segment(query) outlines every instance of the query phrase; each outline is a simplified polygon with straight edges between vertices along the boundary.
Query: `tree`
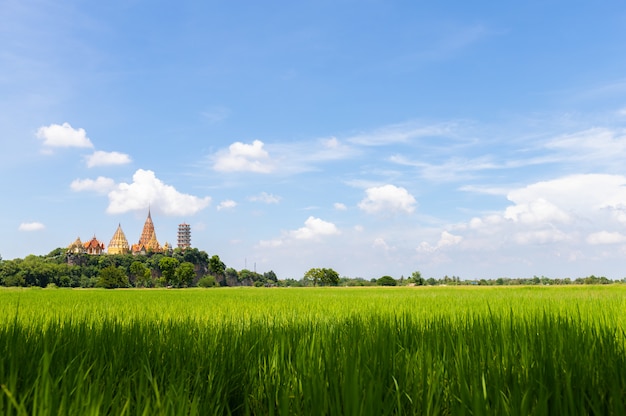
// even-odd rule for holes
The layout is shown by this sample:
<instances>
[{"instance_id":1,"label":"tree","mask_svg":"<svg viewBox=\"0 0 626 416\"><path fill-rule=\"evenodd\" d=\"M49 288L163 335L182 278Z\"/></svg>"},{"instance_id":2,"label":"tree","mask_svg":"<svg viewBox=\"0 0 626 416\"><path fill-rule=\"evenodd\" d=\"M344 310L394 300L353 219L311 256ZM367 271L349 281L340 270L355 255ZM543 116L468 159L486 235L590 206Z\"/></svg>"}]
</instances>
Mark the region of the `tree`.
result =
<instances>
[{"instance_id":1,"label":"tree","mask_svg":"<svg viewBox=\"0 0 626 416\"><path fill-rule=\"evenodd\" d=\"M124 271L119 268L112 266L108 266L100 271L98 281L96 286L109 289L116 288L128 287L128 279Z\"/></svg>"},{"instance_id":2,"label":"tree","mask_svg":"<svg viewBox=\"0 0 626 416\"><path fill-rule=\"evenodd\" d=\"M313 268L306 272L303 278L304 281L312 281L314 286L321 285L335 285L339 283L339 276L337 272L332 269L328 268Z\"/></svg>"},{"instance_id":3,"label":"tree","mask_svg":"<svg viewBox=\"0 0 626 416\"><path fill-rule=\"evenodd\" d=\"M149 287L151 282L151 275L150 271L144 264L139 261L134 261L130 266L130 271L132 277L133 275L135 282L136 287Z\"/></svg>"},{"instance_id":4,"label":"tree","mask_svg":"<svg viewBox=\"0 0 626 416\"><path fill-rule=\"evenodd\" d=\"M393 277L386 275L387 276L383 276L376 281L377 285L382 286L396 286L397 282Z\"/></svg>"},{"instance_id":5,"label":"tree","mask_svg":"<svg viewBox=\"0 0 626 416\"><path fill-rule=\"evenodd\" d=\"M414 271L412 274L410 279L411 279L414 284L420 286L425 284L425 280L422 278L421 273L420 271Z\"/></svg>"},{"instance_id":6,"label":"tree","mask_svg":"<svg viewBox=\"0 0 626 416\"><path fill-rule=\"evenodd\" d=\"M186 287L191 285L195 276L195 268L193 264L189 262L184 262L179 265L175 271L175 287Z\"/></svg>"},{"instance_id":7,"label":"tree","mask_svg":"<svg viewBox=\"0 0 626 416\"><path fill-rule=\"evenodd\" d=\"M263 275L266 281L271 281L275 283L279 281L278 280L277 276L273 270L268 271L270 272L265 272Z\"/></svg>"},{"instance_id":8,"label":"tree","mask_svg":"<svg viewBox=\"0 0 626 416\"><path fill-rule=\"evenodd\" d=\"M159 268L161 271L163 279L166 284L172 284L175 277L175 272L180 262L176 259L171 257L162 257L159 262Z\"/></svg>"},{"instance_id":9,"label":"tree","mask_svg":"<svg viewBox=\"0 0 626 416\"><path fill-rule=\"evenodd\" d=\"M215 276L223 277L225 273L226 266L220 259L218 255L214 255L209 259L208 264L208 268L210 273Z\"/></svg>"},{"instance_id":10,"label":"tree","mask_svg":"<svg viewBox=\"0 0 626 416\"><path fill-rule=\"evenodd\" d=\"M198 287L206 288L215 287L217 286L217 284L214 276L207 275L202 278L198 281Z\"/></svg>"}]
</instances>

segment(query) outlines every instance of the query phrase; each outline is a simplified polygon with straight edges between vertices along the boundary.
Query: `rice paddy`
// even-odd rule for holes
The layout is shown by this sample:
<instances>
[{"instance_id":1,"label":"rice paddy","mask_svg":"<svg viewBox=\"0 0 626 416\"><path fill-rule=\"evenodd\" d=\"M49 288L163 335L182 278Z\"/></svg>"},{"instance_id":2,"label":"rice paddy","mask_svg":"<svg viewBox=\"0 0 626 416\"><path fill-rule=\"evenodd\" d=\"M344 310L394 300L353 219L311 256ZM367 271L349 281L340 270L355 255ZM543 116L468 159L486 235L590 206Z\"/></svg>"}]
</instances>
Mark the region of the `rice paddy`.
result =
<instances>
[{"instance_id":1,"label":"rice paddy","mask_svg":"<svg viewBox=\"0 0 626 416\"><path fill-rule=\"evenodd\" d=\"M337 288L137 290L0 289L0 415L72 415L104 414L129 415L292 414L382 415L393 414L502 414L519 415L546 414L626 414L626 372L625 335L626 287L619 285L587 287L521 287Z\"/></svg>"}]
</instances>

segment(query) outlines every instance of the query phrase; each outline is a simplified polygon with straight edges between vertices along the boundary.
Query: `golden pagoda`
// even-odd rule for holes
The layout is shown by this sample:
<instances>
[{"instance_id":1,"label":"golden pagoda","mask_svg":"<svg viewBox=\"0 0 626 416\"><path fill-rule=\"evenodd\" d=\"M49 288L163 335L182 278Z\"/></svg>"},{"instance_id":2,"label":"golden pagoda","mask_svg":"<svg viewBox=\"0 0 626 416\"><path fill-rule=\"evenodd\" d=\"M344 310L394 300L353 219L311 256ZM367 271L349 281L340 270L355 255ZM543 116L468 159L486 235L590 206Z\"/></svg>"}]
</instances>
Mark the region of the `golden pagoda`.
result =
<instances>
[{"instance_id":1,"label":"golden pagoda","mask_svg":"<svg viewBox=\"0 0 626 416\"><path fill-rule=\"evenodd\" d=\"M118 224L118 227L111 240L110 241L107 252L110 254L127 254L130 250L129 244L123 231L121 228L121 224Z\"/></svg>"},{"instance_id":2,"label":"golden pagoda","mask_svg":"<svg viewBox=\"0 0 626 416\"><path fill-rule=\"evenodd\" d=\"M83 244L79 237L77 237L77 239L67 247L67 251L68 253L77 254L81 254L85 252L85 249Z\"/></svg>"},{"instance_id":3,"label":"golden pagoda","mask_svg":"<svg viewBox=\"0 0 626 416\"><path fill-rule=\"evenodd\" d=\"M163 251L160 245L157 240L153 222L152 222L150 210L149 210L147 219L144 225L140 239L138 243L132 246L132 254L144 254L150 251L159 253Z\"/></svg>"}]
</instances>

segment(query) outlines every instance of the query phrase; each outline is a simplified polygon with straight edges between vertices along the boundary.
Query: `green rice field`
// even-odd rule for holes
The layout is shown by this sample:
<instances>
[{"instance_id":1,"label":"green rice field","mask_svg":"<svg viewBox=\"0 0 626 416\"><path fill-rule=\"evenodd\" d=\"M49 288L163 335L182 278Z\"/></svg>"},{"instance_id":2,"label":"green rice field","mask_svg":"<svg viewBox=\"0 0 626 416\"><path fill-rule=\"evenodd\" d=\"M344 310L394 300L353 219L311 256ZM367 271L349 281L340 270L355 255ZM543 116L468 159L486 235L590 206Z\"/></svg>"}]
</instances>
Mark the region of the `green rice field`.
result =
<instances>
[{"instance_id":1,"label":"green rice field","mask_svg":"<svg viewBox=\"0 0 626 416\"><path fill-rule=\"evenodd\" d=\"M164 290L0 289L0 415L220 415L225 414L288 415L439 415L626 414L626 285L588 287L497 287L305 288L260 289L248 288Z\"/></svg>"}]
</instances>

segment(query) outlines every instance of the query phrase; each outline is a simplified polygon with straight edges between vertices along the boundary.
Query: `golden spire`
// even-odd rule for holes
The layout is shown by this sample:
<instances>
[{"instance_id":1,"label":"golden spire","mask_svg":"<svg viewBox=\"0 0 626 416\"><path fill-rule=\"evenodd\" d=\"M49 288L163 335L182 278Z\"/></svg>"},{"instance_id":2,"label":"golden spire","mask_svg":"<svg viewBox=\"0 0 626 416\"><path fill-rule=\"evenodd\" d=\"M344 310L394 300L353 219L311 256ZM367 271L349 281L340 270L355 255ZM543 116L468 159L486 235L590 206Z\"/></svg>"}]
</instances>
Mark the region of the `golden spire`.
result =
<instances>
[{"instance_id":1,"label":"golden spire","mask_svg":"<svg viewBox=\"0 0 626 416\"><path fill-rule=\"evenodd\" d=\"M158 242L155 231L153 222L151 216L150 207L149 209L148 216L144 225L141 236L138 243L134 245L132 249L133 253L138 252L144 250L156 252L161 252L162 250L160 245Z\"/></svg>"},{"instance_id":2,"label":"golden spire","mask_svg":"<svg viewBox=\"0 0 626 416\"><path fill-rule=\"evenodd\" d=\"M125 254L129 252L129 245L125 235L121 228L121 224L118 224L118 227L111 240L108 247L108 254Z\"/></svg>"}]
</instances>

